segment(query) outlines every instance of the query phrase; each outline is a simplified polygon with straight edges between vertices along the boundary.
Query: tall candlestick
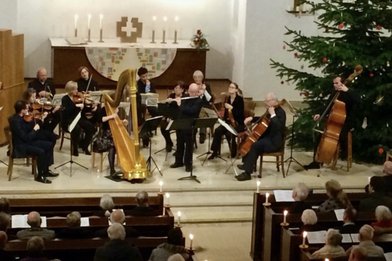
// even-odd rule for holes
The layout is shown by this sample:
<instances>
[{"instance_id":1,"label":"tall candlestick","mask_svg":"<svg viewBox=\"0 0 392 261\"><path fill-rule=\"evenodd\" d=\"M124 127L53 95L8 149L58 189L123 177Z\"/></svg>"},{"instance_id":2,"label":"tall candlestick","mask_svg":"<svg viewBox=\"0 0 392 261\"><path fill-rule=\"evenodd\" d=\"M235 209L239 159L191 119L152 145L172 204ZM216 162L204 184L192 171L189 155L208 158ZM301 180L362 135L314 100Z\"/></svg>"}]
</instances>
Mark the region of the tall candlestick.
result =
<instances>
[{"instance_id":1,"label":"tall candlestick","mask_svg":"<svg viewBox=\"0 0 392 261\"><path fill-rule=\"evenodd\" d=\"M193 234L189 234L190 242L190 250L192 250L192 248L194 236Z\"/></svg>"},{"instance_id":2,"label":"tall candlestick","mask_svg":"<svg viewBox=\"0 0 392 261\"><path fill-rule=\"evenodd\" d=\"M157 17L155 16L152 17L153 24L152 35L152 39L151 43L156 43L155 40L155 23L157 19Z\"/></svg>"},{"instance_id":3,"label":"tall candlestick","mask_svg":"<svg viewBox=\"0 0 392 261\"><path fill-rule=\"evenodd\" d=\"M99 42L104 42L103 39L103 29L100 29L100 37Z\"/></svg>"},{"instance_id":4,"label":"tall candlestick","mask_svg":"<svg viewBox=\"0 0 392 261\"><path fill-rule=\"evenodd\" d=\"M99 17L99 27L101 31L103 28L103 14L100 14Z\"/></svg>"},{"instance_id":5,"label":"tall candlestick","mask_svg":"<svg viewBox=\"0 0 392 261\"><path fill-rule=\"evenodd\" d=\"M162 193L163 184L164 184L162 180L160 181L159 182L160 189L159 192Z\"/></svg>"},{"instance_id":6,"label":"tall candlestick","mask_svg":"<svg viewBox=\"0 0 392 261\"><path fill-rule=\"evenodd\" d=\"M173 44L178 44L177 39L177 34L178 36L177 29L177 28L175 28L174 35L174 40ZM177 22L179 21L179 17L177 16L174 17L175 25L177 27Z\"/></svg>"},{"instance_id":7,"label":"tall candlestick","mask_svg":"<svg viewBox=\"0 0 392 261\"><path fill-rule=\"evenodd\" d=\"M88 14L87 19L88 35L88 40L86 41L91 42L91 26L90 28L91 22L91 16L92 18L91 14Z\"/></svg>"},{"instance_id":8,"label":"tall candlestick","mask_svg":"<svg viewBox=\"0 0 392 261\"><path fill-rule=\"evenodd\" d=\"M259 180L258 179L256 183L257 187L257 193L261 192L260 191L260 187L261 181Z\"/></svg>"},{"instance_id":9,"label":"tall candlestick","mask_svg":"<svg viewBox=\"0 0 392 261\"><path fill-rule=\"evenodd\" d=\"M90 29L91 19L92 15L90 14L88 14L87 19L88 17L87 22L88 29Z\"/></svg>"},{"instance_id":10,"label":"tall candlestick","mask_svg":"<svg viewBox=\"0 0 392 261\"><path fill-rule=\"evenodd\" d=\"M89 27L88 32L88 38L87 42L91 42L91 30Z\"/></svg>"},{"instance_id":11,"label":"tall candlestick","mask_svg":"<svg viewBox=\"0 0 392 261\"><path fill-rule=\"evenodd\" d=\"M74 37L77 37L77 32L78 18L79 18L78 14L75 14L74 17Z\"/></svg>"},{"instance_id":12,"label":"tall candlestick","mask_svg":"<svg viewBox=\"0 0 392 261\"><path fill-rule=\"evenodd\" d=\"M177 226L180 227L181 225L180 226L181 219L180 221L181 217L181 211L178 211L177 214Z\"/></svg>"},{"instance_id":13,"label":"tall candlestick","mask_svg":"<svg viewBox=\"0 0 392 261\"><path fill-rule=\"evenodd\" d=\"M165 44L166 44L165 38L166 36L166 30L165 30L167 18L166 16L163 17L164 25L162 35L162 42L160 43Z\"/></svg>"}]
</instances>

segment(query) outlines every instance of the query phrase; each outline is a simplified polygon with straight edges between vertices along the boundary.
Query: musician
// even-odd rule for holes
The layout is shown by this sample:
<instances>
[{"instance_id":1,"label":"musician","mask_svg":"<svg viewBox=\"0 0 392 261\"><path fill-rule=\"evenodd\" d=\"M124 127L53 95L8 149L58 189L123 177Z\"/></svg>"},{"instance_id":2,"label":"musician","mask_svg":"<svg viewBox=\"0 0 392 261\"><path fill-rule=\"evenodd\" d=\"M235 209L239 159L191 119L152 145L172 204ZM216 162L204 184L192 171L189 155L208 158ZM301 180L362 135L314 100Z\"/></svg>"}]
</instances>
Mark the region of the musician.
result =
<instances>
[{"instance_id":1,"label":"musician","mask_svg":"<svg viewBox=\"0 0 392 261\"><path fill-rule=\"evenodd\" d=\"M277 96L273 92L269 92L266 96L264 101L267 109L266 115L263 117L268 117L270 121L267 129L261 136L258 141L252 144L250 151L243 158L243 164L238 166L239 170L240 169L245 171L235 178L239 181L251 180L251 173L252 173L258 157L261 153L278 151L283 144L284 130L285 132L286 115L285 111L280 107ZM251 121L252 121L252 117L245 118L245 125ZM262 116L260 120L263 118Z\"/></svg>"},{"instance_id":2,"label":"musician","mask_svg":"<svg viewBox=\"0 0 392 261\"><path fill-rule=\"evenodd\" d=\"M49 98L53 97L56 93L56 90L54 86L47 76L47 71L44 67L40 67L37 71L36 78L28 84L28 88L31 88L35 89L38 97Z\"/></svg>"},{"instance_id":3,"label":"musician","mask_svg":"<svg viewBox=\"0 0 392 261\"><path fill-rule=\"evenodd\" d=\"M238 131L244 131L244 102L243 97L238 94L240 89L236 83L230 82L228 89L228 95L225 99L224 104L224 111L223 120L234 128ZM235 140L235 136L230 133L225 127L221 125L214 132L214 136L213 141L211 146L212 154L207 158L210 160L215 158L219 154L222 138L224 134L230 144L231 157L234 158L237 153L237 145Z\"/></svg>"},{"instance_id":4,"label":"musician","mask_svg":"<svg viewBox=\"0 0 392 261\"><path fill-rule=\"evenodd\" d=\"M181 129L176 131L177 137L177 149L175 159L175 163L169 166L173 168L183 167L185 163L185 170L188 172L192 171L192 163L193 143L192 126L189 126L189 129ZM179 118L198 118L202 105L202 101L199 97L199 86L193 82L189 87L188 92L189 97L196 97L193 99L181 100L180 98L176 98L176 101L179 108Z\"/></svg>"},{"instance_id":5,"label":"musician","mask_svg":"<svg viewBox=\"0 0 392 261\"><path fill-rule=\"evenodd\" d=\"M54 106L54 107L50 104L46 106L43 106L46 104L40 104L39 101L36 96L36 90L32 88L29 88L23 92L22 95L22 100L26 102L27 103L29 107L29 111L32 112L35 102L39 105L37 106L42 106L44 107L43 111L41 107L41 109L46 115L41 123L42 123L41 127L46 130L53 132L56 127L60 121L60 106ZM45 108L49 106L49 109Z\"/></svg>"},{"instance_id":6,"label":"musician","mask_svg":"<svg viewBox=\"0 0 392 261\"><path fill-rule=\"evenodd\" d=\"M89 70L86 66L81 66L78 70L80 78L77 80L78 88L78 92L98 91L99 89L98 84L95 80L91 78L91 81L90 78L91 76Z\"/></svg>"},{"instance_id":7,"label":"musician","mask_svg":"<svg viewBox=\"0 0 392 261\"><path fill-rule=\"evenodd\" d=\"M193 77L194 83L196 83L199 87L199 94L201 97L203 102L202 106L207 108L210 107L210 103L212 103L214 99L213 98L211 89L209 84L205 83L204 82L204 75L201 70L197 70L193 72ZM206 136L206 128L200 128L199 139L200 144L203 144L205 140ZM208 117L208 113L202 108L201 112L199 116L201 118Z\"/></svg>"},{"instance_id":8,"label":"musician","mask_svg":"<svg viewBox=\"0 0 392 261\"><path fill-rule=\"evenodd\" d=\"M65 91L67 94L62 99L62 108L63 106L62 114L62 128L67 131L69 126L74 120L79 113L83 110L84 106L83 102L79 103L75 98L78 93L78 88L77 83L73 81L68 81L65 86ZM82 115L74 128L71 133L71 137L73 146L73 150L72 152L74 156L78 156L78 147L82 148L86 155L91 155L91 154L88 148L91 142L95 129L94 125L89 121ZM81 137L81 133L82 129L84 132L84 138Z\"/></svg>"},{"instance_id":9,"label":"musician","mask_svg":"<svg viewBox=\"0 0 392 261\"><path fill-rule=\"evenodd\" d=\"M338 100L345 103L346 115L346 119L341 131L339 138L340 147L341 151L340 155L343 158L347 156L347 136L349 131L354 127L353 120L353 114L355 107L360 101L359 97L357 95L353 90L348 88L342 81L342 77L338 76L333 79L333 84L334 90L330 97L330 101L335 96L336 92L340 92L340 93L337 99ZM319 169L321 163L316 161L317 148L320 141L321 136L318 136L318 141L315 145L314 149L313 162L307 165L303 165L306 170L311 169ZM316 114L312 117L314 121L318 121L320 118L320 114Z\"/></svg>"},{"instance_id":10,"label":"musician","mask_svg":"<svg viewBox=\"0 0 392 261\"><path fill-rule=\"evenodd\" d=\"M10 126L12 134L12 140L14 148L14 157L23 157L27 155L32 155L37 157L37 166L38 172L35 181L48 184L52 182L46 178L48 177L54 177L59 175L50 171L48 167L54 163L53 154L54 143L48 139L38 124L33 121L25 121L24 116L28 114L28 106L26 102L19 99L14 105L15 113L10 120Z\"/></svg>"}]
</instances>

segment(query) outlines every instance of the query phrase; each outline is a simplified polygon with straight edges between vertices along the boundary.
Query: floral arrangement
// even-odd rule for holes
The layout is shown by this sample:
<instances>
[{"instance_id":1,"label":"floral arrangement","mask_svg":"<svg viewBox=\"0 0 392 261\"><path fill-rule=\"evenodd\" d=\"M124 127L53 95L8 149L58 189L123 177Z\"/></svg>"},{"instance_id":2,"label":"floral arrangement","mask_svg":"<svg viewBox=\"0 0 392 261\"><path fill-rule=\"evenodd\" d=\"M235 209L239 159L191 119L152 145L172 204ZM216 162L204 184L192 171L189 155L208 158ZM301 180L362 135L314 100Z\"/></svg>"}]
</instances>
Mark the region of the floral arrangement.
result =
<instances>
[{"instance_id":1,"label":"floral arrangement","mask_svg":"<svg viewBox=\"0 0 392 261\"><path fill-rule=\"evenodd\" d=\"M196 33L191 40L192 41L191 45L196 48L199 49L204 49L209 48L209 45L207 40L204 36L201 30L199 28Z\"/></svg>"}]
</instances>

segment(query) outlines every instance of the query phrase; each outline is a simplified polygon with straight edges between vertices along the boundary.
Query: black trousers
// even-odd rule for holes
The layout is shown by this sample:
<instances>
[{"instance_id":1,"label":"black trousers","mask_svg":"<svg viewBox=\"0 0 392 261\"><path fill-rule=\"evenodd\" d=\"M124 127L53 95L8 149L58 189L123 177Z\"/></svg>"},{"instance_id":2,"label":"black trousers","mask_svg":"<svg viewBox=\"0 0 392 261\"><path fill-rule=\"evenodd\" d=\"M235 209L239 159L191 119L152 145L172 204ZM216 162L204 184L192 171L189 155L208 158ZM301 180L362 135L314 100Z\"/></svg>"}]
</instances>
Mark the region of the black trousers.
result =
<instances>
[{"instance_id":1,"label":"black trousers","mask_svg":"<svg viewBox=\"0 0 392 261\"><path fill-rule=\"evenodd\" d=\"M91 142L93 136L95 132L95 128L93 124L88 120L82 117L76 125L72 132L71 133L71 137L74 151L77 151L79 146L80 147L84 150L86 150ZM83 139L81 139L81 133L83 129L85 135Z\"/></svg>"},{"instance_id":2,"label":"black trousers","mask_svg":"<svg viewBox=\"0 0 392 261\"><path fill-rule=\"evenodd\" d=\"M193 156L193 133L192 129L186 130L178 130L176 131L177 139L177 149L175 159L175 163L187 165L185 166L192 166Z\"/></svg>"},{"instance_id":3,"label":"black trousers","mask_svg":"<svg viewBox=\"0 0 392 261\"><path fill-rule=\"evenodd\" d=\"M29 155L33 155L37 157L37 166L38 172L37 176L39 177L43 177L48 171L49 170L49 166L53 163L53 146L51 142L49 141L39 140L35 140L25 146L25 150L28 156Z\"/></svg>"},{"instance_id":4,"label":"black trousers","mask_svg":"<svg viewBox=\"0 0 392 261\"><path fill-rule=\"evenodd\" d=\"M235 136L230 133L225 127L221 126L219 126L219 127L215 129L214 134L213 140L211 146L211 150L212 150L214 154L218 155L221 149L221 144L223 136L226 136L226 138L229 143L231 155L231 157L235 157L237 152L237 146Z\"/></svg>"}]
</instances>

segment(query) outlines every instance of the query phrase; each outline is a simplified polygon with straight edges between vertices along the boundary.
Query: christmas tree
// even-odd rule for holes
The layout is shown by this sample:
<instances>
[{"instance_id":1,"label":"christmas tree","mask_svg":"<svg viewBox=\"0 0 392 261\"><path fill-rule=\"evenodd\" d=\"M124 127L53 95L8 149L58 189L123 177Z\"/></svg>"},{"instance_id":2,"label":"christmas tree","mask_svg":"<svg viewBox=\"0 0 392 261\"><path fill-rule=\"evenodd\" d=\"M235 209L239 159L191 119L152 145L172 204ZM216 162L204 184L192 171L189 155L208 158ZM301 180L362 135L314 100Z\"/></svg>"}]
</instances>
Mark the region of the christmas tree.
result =
<instances>
[{"instance_id":1,"label":"christmas tree","mask_svg":"<svg viewBox=\"0 0 392 261\"><path fill-rule=\"evenodd\" d=\"M321 33L317 36L306 36L299 31L287 29L287 34L292 40L284 43L284 48L293 54L293 59L297 59L300 69L291 68L271 58L271 66L277 70L277 74L282 80L282 84L291 82L304 98L305 108L300 109L298 117L294 124L295 134L294 147L310 150L314 147L313 135L315 123L311 116L315 114L321 114L327 106L327 102L333 88L332 81L337 75L346 77L354 72L359 75L348 86L357 92L361 100L355 113L355 129L353 133L353 157L357 160L368 162L379 163L384 161L386 151L392 149L392 38L391 34L392 24L392 0L387 0L322 0L317 3L306 1L302 2L311 7L311 12L318 18L314 20Z\"/></svg>"}]
</instances>

